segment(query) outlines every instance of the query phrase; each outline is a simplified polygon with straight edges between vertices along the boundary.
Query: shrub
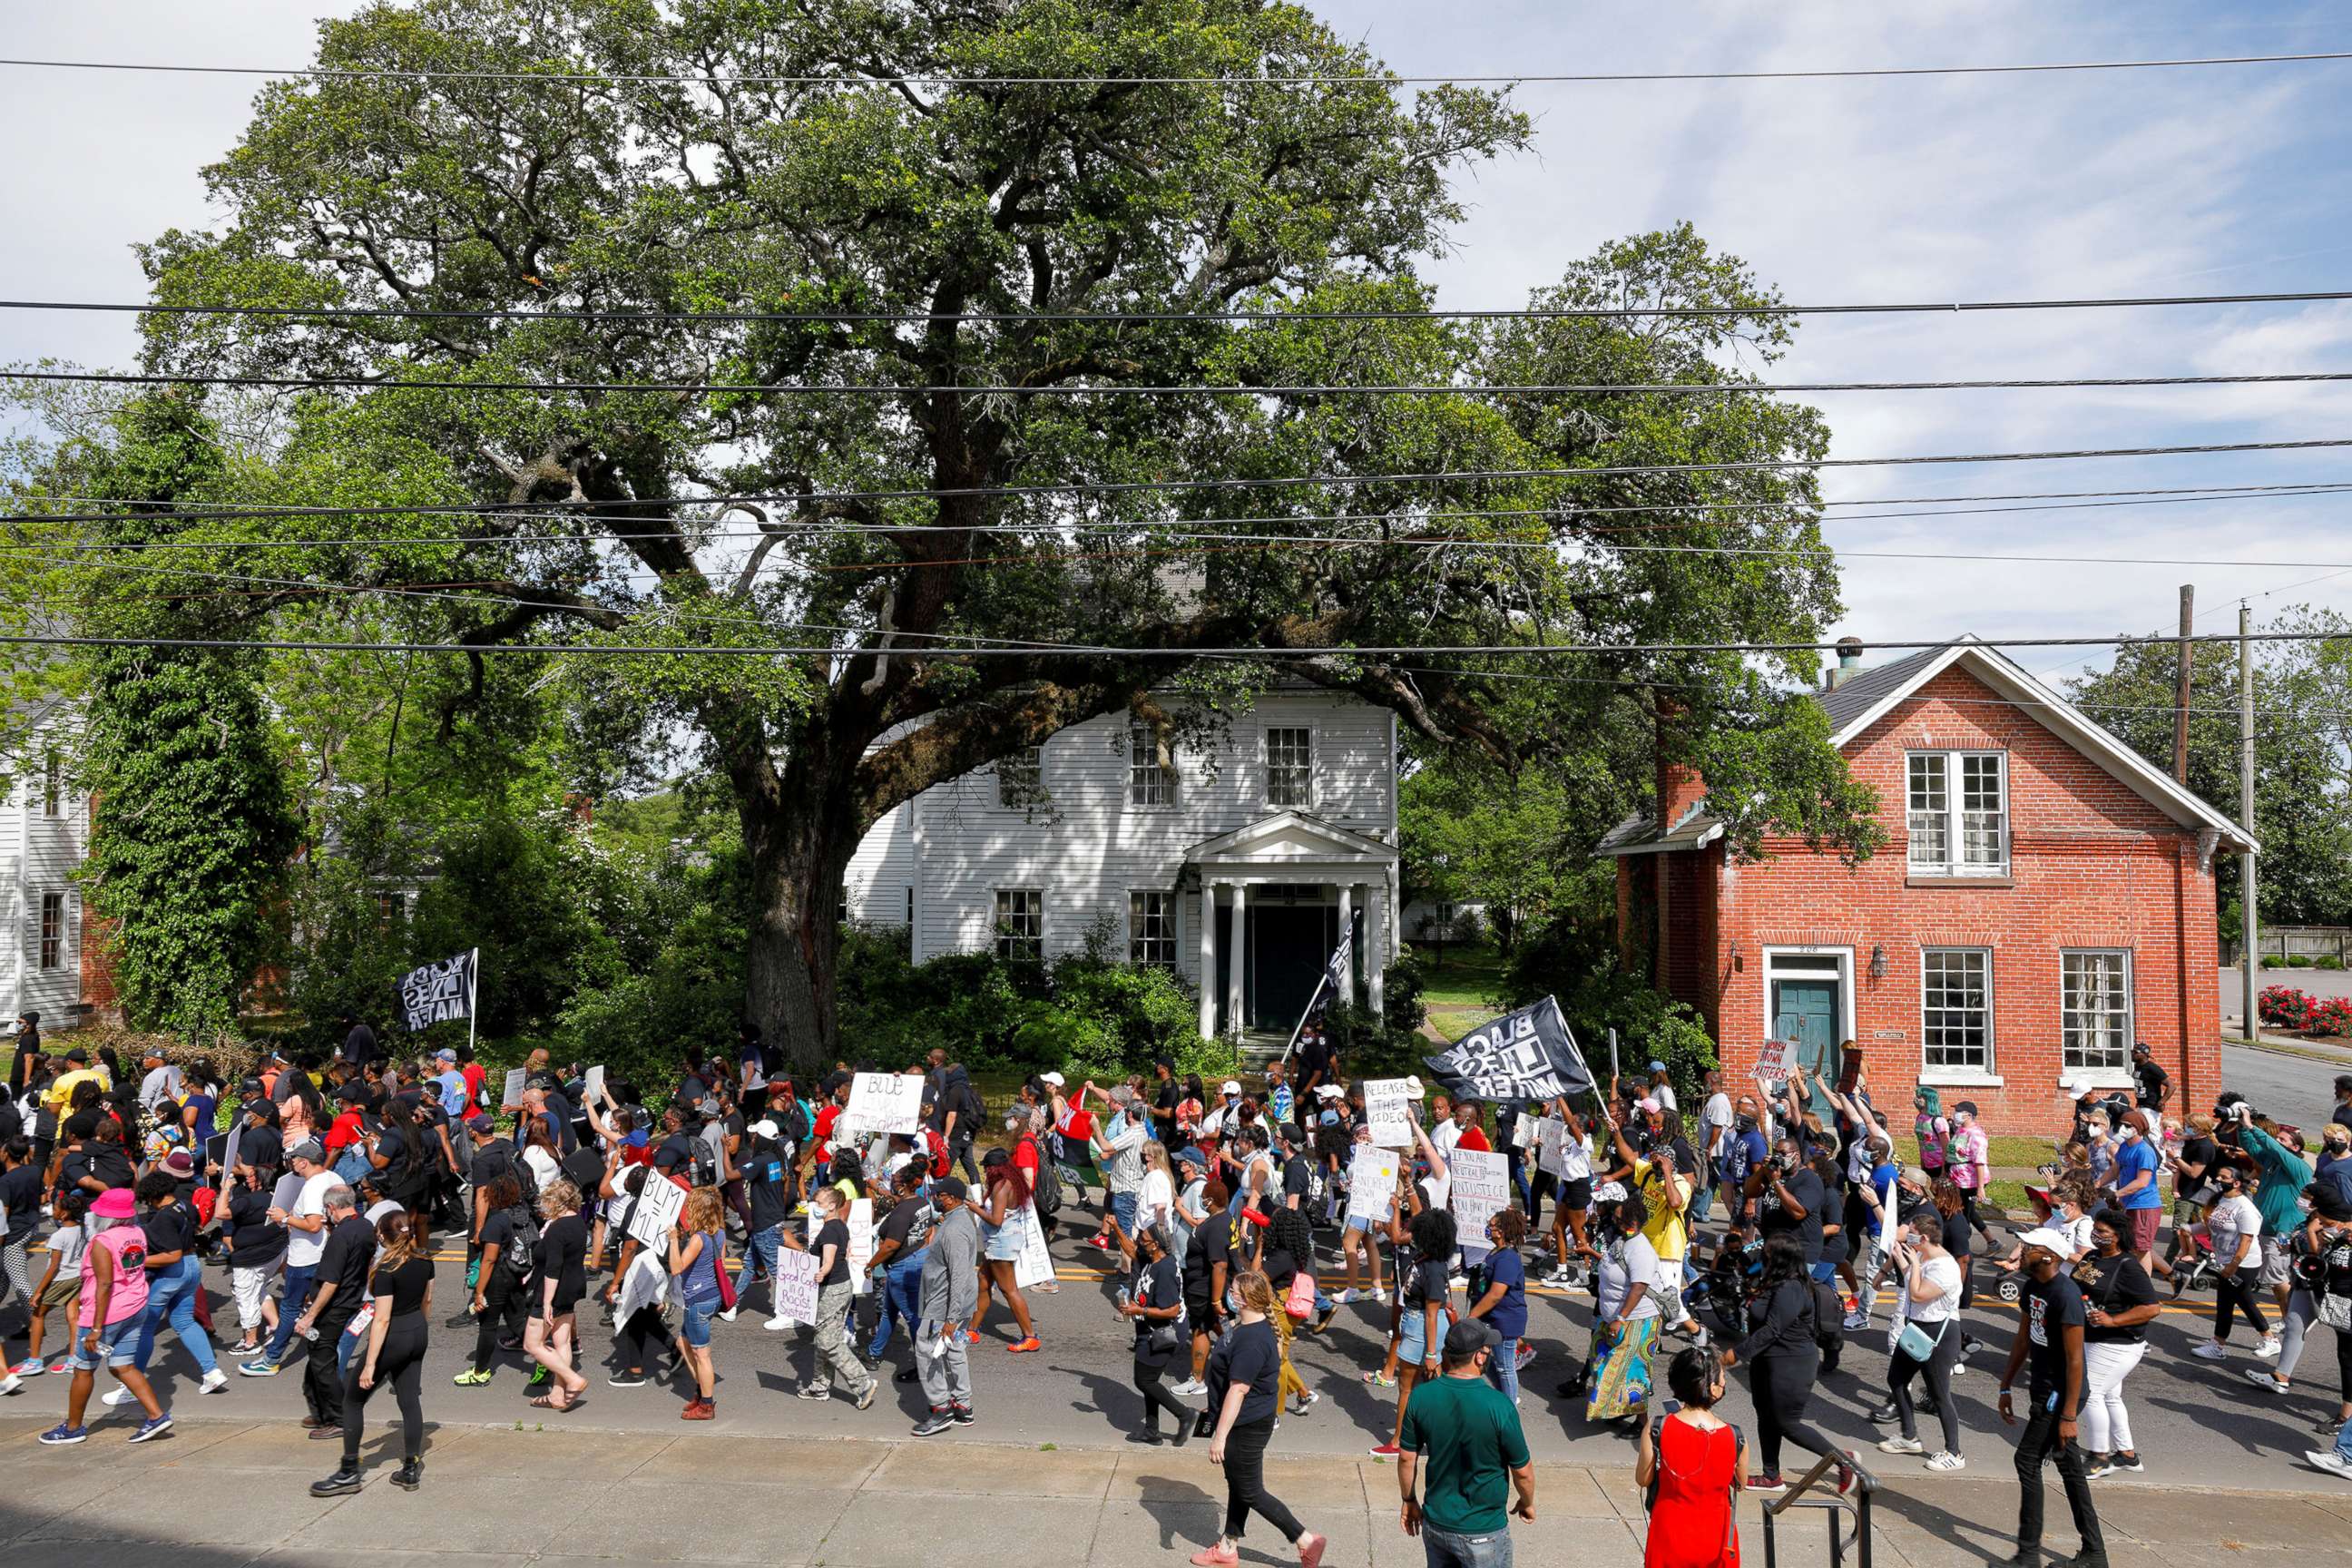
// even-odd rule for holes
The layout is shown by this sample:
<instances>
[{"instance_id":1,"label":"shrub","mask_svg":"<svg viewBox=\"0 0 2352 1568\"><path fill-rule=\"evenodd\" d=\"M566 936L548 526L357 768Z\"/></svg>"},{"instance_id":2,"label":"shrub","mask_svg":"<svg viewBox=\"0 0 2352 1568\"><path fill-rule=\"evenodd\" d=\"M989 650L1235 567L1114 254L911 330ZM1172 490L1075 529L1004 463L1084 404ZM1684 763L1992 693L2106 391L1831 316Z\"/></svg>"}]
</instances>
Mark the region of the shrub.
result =
<instances>
[{"instance_id":1,"label":"shrub","mask_svg":"<svg viewBox=\"0 0 2352 1568\"><path fill-rule=\"evenodd\" d=\"M2323 955L2315 959L2314 967L2320 970L2339 971L2344 968L2343 960L2335 955Z\"/></svg>"},{"instance_id":2,"label":"shrub","mask_svg":"<svg viewBox=\"0 0 2352 1568\"><path fill-rule=\"evenodd\" d=\"M2285 959L2286 967L2298 969L2310 967L2313 962L2309 955L2298 953L2290 953Z\"/></svg>"},{"instance_id":3,"label":"shrub","mask_svg":"<svg viewBox=\"0 0 2352 1568\"><path fill-rule=\"evenodd\" d=\"M1384 972L1382 1024L1390 1035L1412 1036L1420 1029L1427 1016L1423 998L1427 981L1418 954L1410 951L1400 954Z\"/></svg>"}]
</instances>

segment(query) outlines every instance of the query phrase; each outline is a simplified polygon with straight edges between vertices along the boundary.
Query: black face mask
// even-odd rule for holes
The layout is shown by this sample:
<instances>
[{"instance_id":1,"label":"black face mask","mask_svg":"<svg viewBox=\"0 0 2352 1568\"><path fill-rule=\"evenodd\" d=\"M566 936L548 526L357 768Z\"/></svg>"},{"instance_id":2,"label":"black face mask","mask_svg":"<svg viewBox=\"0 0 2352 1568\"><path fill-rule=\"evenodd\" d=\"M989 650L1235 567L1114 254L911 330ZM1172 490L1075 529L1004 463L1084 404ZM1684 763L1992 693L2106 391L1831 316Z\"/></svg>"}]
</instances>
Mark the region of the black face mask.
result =
<instances>
[{"instance_id":1,"label":"black face mask","mask_svg":"<svg viewBox=\"0 0 2352 1568\"><path fill-rule=\"evenodd\" d=\"M1742 1132L1754 1131L1758 1124L1756 1117L1746 1113L1740 1113L1737 1119L1737 1124Z\"/></svg>"}]
</instances>

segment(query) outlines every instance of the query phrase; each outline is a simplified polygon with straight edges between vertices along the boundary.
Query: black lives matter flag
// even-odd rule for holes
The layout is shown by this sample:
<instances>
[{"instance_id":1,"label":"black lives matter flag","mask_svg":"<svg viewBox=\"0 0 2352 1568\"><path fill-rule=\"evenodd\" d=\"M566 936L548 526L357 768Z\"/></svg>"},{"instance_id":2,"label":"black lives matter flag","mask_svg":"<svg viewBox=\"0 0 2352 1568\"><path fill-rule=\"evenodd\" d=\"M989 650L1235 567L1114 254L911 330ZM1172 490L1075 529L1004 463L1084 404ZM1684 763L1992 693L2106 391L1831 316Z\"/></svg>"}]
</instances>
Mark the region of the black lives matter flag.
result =
<instances>
[{"instance_id":1,"label":"black lives matter flag","mask_svg":"<svg viewBox=\"0 0 2352 1568\"><path fill-rule=\"evenodd\" d=\"M436 1022L472 1016L479 951L476 950L415 969L403 977L399 985L406 1028L415 1033Z\"/></svg>"},{"instance_id":2,"label":"black lives matter flag","mask_svg":"<svg viewBox=\"0 0 2352 1568\"><path fill-rule=\"evenodd\" d=\"M1591 1091L1594 1082L1555 999L1549 997L1492 1021L1454 1042L1443 1052L1424 1058L1426 1066L1448 1094L1465 1094L1488 1101L1547 1100Z\"/></svg>"}]
</instances>

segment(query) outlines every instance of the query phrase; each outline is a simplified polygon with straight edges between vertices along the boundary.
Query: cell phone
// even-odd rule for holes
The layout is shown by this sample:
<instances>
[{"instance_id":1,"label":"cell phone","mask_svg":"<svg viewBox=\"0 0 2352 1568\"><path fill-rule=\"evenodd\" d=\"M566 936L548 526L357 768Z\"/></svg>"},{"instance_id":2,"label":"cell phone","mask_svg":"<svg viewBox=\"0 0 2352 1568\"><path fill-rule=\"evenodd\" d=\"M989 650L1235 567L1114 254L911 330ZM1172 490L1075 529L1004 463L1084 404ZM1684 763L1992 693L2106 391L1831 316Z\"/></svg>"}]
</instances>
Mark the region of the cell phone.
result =
<instances>
[{"instance_id":1,"label":"cell phone","mask_svg":"<svg viewBox=\"0 0 2352 1568\"><path fill-rule=\"evenodd\" d=\"M1678 1412L1681 1407L1679 1400L1672 1397L1668 1397L1657 1402L1655 1407L1662 1415L1670 1415Z\"/></svg>"}]
</instances>

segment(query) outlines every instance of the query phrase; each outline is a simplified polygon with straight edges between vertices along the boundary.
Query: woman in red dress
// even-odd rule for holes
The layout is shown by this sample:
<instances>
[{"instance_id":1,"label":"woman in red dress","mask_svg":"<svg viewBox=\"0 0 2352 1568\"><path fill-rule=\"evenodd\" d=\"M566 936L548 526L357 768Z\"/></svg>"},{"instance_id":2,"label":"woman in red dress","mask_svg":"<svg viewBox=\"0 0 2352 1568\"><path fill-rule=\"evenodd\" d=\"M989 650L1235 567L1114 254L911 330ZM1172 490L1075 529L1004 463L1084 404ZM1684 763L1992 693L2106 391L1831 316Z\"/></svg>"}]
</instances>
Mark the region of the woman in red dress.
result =
<instances>
[{"instance_id":1,"label":"woman in red dress","mask_svg":"<svg viewBox=\"0 0 2352 1568\"><path fill-rule=\"evenodd\" d=\"M1739 1554L1735 1515L1737 1496L1748 1481L1744 1441L1738 1428L1720 1420L1712 1410L1726 1391L1722 1369L1715 1356L1696 1348L1681 1351L1669 1368L1667 1382L1681 1406L1657 1423L1643 1422L1638 1438L1636 1480L1644 1489L1650 1513L1643 1568L1738 1568Z\"/></svg>"}]
</instances>

